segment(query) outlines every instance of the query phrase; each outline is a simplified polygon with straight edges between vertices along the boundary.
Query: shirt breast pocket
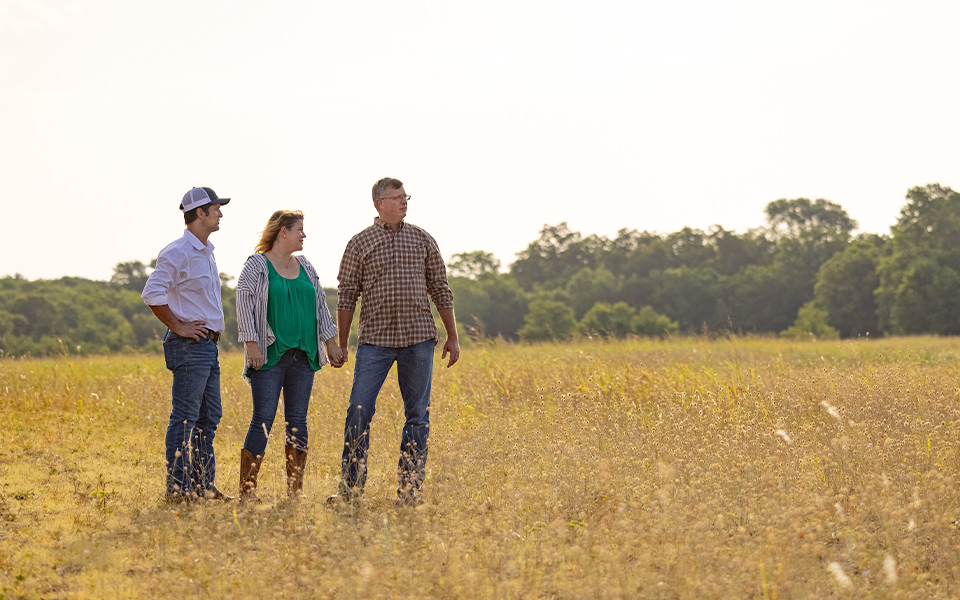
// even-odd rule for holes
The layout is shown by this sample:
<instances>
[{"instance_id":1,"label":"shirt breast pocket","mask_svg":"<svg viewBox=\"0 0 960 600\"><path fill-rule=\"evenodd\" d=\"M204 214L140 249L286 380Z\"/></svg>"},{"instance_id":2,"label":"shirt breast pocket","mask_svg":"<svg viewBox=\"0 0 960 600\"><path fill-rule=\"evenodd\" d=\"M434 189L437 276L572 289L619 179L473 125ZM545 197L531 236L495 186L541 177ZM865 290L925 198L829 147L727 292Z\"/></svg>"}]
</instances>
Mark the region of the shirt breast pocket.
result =
<instances>
[{"instance_id":1,"label":"shirt breast pocket","mask_svg":"<svg viewBox=\"0 0 960 600\"><path fill-rule=\"evenodd\" d=\"M408 266L409 270L420 275L425 273L427 254L426 246L422 243L416 243L411 245L405 250L406 257L409 262Z\"/></svg>"}]
</instances>

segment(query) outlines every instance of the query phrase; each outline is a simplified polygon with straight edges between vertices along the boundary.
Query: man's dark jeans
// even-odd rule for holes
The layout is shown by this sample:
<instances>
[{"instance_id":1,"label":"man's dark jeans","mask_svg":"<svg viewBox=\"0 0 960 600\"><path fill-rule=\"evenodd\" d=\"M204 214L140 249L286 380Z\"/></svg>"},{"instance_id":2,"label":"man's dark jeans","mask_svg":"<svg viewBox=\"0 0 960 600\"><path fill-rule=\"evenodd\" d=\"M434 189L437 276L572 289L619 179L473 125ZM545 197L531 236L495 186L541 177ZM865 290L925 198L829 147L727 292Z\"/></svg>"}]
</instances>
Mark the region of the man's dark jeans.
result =
<instances>
[{"instance_id":1,"label":"man's dark jeans","mask_svg":"<svg viewBox=\"0 0 960 600\"><path fill-rule=\"evenodd\" d=\"M424 478L428 449L430 398L435 341L429 340L400 349L363 344L357 350L353 383L345 424L342 470L341 492L348 496L357 488L361 493L366 481L370 423L375 413L377 396L393 363L397 363L398 382L403 400L406 420L402 432L398 470L398 494L405 495L419 492Z\"/></svg>"},{"instance_id":2,"label":"man's dark jeans","mask_svg":"<svg viewBox=\"0 0 960 600\"><path fill-rule=\"evenodd\" d=\"M214 486L216 466L213 442L222 414L220 390L220 373L217 344L209 338L202 338L198 341L168 331L163 343L166 366L173 374L172 397L172 409L165 439L167 472L166 489L167 496L195 494L201 495Z\"/></svg>"}]
</instances>

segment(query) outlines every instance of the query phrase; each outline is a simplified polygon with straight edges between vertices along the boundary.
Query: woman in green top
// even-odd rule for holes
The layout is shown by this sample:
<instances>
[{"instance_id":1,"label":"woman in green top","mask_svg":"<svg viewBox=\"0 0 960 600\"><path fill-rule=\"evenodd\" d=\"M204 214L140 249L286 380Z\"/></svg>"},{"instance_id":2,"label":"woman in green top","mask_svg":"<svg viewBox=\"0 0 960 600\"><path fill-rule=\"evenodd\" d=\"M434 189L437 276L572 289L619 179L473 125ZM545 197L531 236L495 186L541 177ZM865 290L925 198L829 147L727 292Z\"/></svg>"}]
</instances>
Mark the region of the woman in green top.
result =
<instances>
[{"instance_id":1,"label":"woman in green top","mask_svg":"<svg viewBox=\"0 0 960 600\"><path fill-rule=\"evenodd\" d=\"M238 281L237 302L239 340L245 344L244 377L252 388L253 414L241 453L240 482L240 500L256 500L257 477L278 407L281 391L283 392L286 429L285 446L288 495L294 498L302 494L303 473L308 445L307 416L314 375L325 363L339 368L343 363L342 352L336 341L336 327L326 306L324 293L313 267L305 257L292 254L303 249L303 214L299 211L277 211L272 215L263 231L255 253L247 259Z\"/></svg>"}]
</instances>

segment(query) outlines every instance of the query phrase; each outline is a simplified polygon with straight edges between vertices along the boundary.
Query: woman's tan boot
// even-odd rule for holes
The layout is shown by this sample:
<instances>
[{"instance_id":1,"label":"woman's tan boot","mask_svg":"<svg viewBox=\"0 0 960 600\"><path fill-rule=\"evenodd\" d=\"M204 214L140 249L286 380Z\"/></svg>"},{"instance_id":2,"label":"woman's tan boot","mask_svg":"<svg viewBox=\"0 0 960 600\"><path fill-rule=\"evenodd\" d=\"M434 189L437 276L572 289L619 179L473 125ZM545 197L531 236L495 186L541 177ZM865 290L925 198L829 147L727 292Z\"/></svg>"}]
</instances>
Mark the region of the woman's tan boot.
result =
<instances>
[{"instance_id":1,"label":"woman's tan boot","mask_svg":"<svg viewBox=\"0 0 960 600\"><path fill-rule=\"evenodd\" d=\"M286 461L286 468L288 488L287 491L289 497L294 498L298 498L303 497L302 489L304 472L307 455L307 450L298 451L295 446L289 445L285 445Z\"/></svg>"},{"instance_id":2,"label":"woman's tan boot","mask_svg":"<svg viewBox=\"0 0 960 600\"><path fill-rule=\"evenodd\" d=\"M246 501L259 502L260 500L256 494L256 490L258 483L257 477L264 455L256 457L247 449L241 449L239 497L240 501Z\"/></svg>"}]
</instances>

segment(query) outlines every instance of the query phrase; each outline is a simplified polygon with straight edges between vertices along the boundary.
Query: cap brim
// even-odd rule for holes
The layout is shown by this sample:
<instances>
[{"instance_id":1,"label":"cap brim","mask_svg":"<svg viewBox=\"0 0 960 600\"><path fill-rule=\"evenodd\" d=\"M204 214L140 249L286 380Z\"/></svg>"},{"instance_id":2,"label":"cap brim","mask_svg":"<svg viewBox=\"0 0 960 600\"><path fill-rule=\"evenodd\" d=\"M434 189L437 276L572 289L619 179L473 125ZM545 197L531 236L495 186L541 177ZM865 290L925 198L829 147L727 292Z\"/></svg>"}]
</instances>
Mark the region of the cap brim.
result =
<instances>
[{"instance_id":1,"label":"cap brim","mask_svg":"<svg viewBox=\"0 0 960 600\"><path fill-rule=\"evenodd\" d=\"M232 198L219 198L214 202L210 202L206 204L196 206L189 210L194 210L198 208L202 208L213 204L224 205L228 204ZM182 203L179 205L179 209L183 212L189 212L186 208L185 210Z\"/></svg>"}]
</instances>

